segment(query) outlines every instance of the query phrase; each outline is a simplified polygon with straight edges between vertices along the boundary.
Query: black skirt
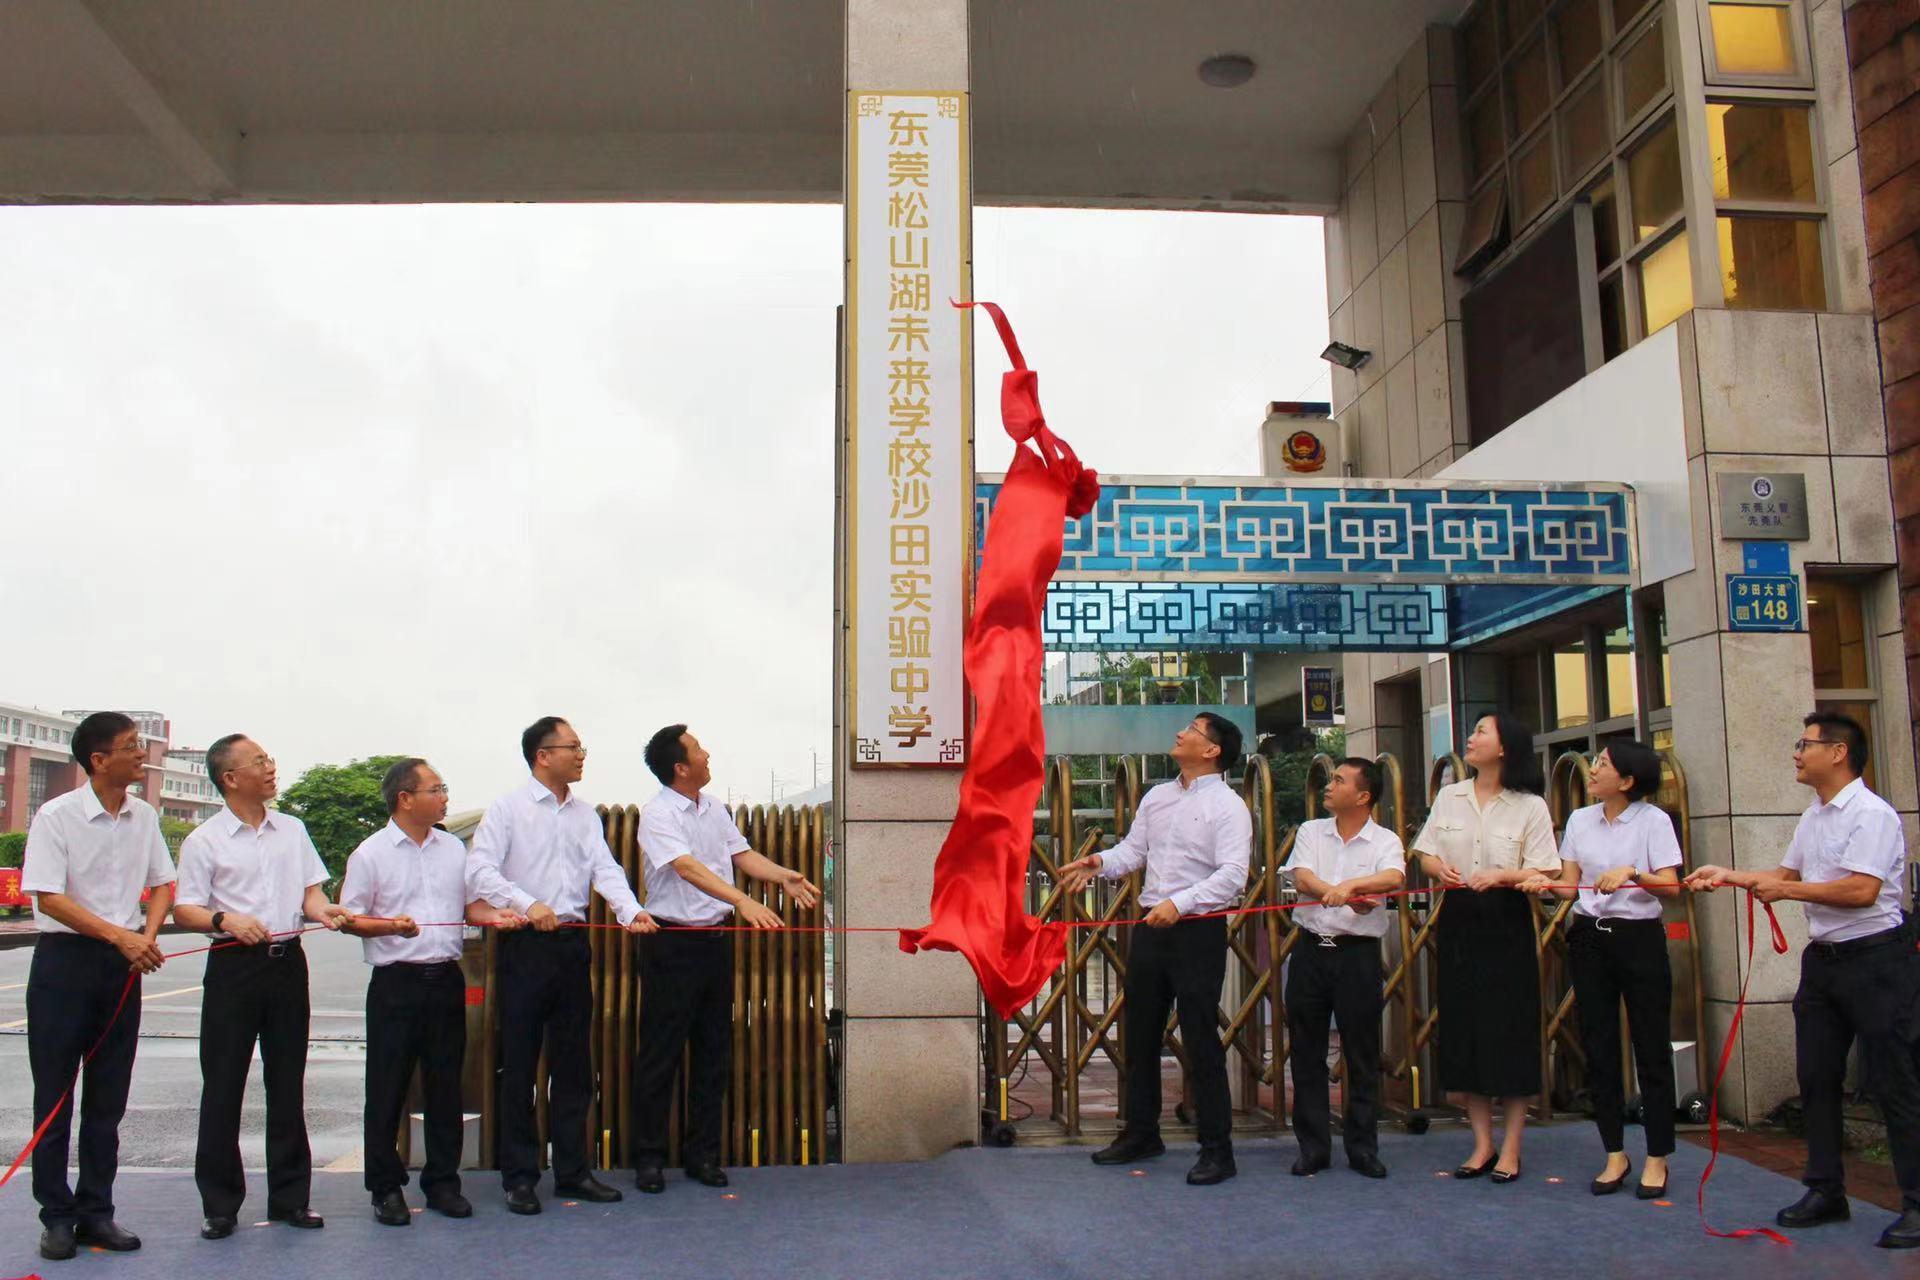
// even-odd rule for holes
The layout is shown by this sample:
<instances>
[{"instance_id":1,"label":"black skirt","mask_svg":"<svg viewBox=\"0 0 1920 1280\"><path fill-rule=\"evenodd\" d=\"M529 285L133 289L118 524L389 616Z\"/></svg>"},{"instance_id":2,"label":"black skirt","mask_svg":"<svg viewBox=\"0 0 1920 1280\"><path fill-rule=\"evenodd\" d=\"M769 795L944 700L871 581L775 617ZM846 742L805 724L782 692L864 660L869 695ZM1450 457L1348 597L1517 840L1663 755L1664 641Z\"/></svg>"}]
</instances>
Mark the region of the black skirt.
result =
<instances>
[{"instance_id":1,"label":"black skirt","mask_svg":"<svg viewBox=\"0 0 1920 1280\"><path fill-rule=\"evenodd\" d=\"M1532 914L1527 897L1512 889L1474 890L1448 890L1435 927L1438 982L1437 1058L1440 1089L1510 1099L1529 1097L1540 1092L1540 999Z\"/></svg>"}]
</instances>

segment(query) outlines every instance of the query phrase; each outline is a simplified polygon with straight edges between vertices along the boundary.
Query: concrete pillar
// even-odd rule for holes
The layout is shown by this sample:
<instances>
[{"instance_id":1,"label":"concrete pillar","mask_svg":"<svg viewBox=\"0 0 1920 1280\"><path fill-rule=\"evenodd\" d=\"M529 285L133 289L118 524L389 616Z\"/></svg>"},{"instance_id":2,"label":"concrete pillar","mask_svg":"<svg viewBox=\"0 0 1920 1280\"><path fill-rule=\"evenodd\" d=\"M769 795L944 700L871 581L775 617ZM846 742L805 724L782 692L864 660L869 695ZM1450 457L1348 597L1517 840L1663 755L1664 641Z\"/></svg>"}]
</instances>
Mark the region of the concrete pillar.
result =
<instances>
[{"instance_id":1,"label":"concrete pillar","mask_svg":"<svg viewBox=\"0 0 1920 1280\"><path fill-rule=\"evenodd\" d=\"M846 1015L841 1101L843 1159L861 1162L924 1159L977 1139L979 1106L978 987L963 959L949 954L904 955L889 934L850 934L839 940L837 1003ZM835 811L840 922L853 926L914 924L927 918L934 858L956 808L959 773L941 768L863 769L850 767L851 714L849 602L885 609L886 600L848 601L853 590L844 513L850 457L842 439L839 635L836 666ZM847 0L846 82L849 93L908 92L964 95L970 89L967 0ZM884 334L866 350L854 325L848 325L848 355L856 368L878 368L890 355ZM957 644L965 616L958 610L935 620L946 640ZM941 424L940 431L966 430L972 389L963 380L961 420ZM963 348L930 352L964 370ZM962 191L971 191L970 155L962 145ZM971 444L964 441L962 479L971 490ZM970 555L964 538L945 555ZM958 330L934 343L965 343Z\"/></svg>"},{"instance_id":2,"label":"concrete pillar","mask_svg":"<svg viewBox=\"0 0 1920 1280\"><path fill-rule=\"evenodd\" d=\"M21 745L10 745L5 748L4 794L0 799L0 831L11 832L27 830L28 789L31 772L31 749Z\"/></svg>"}]
</instances>

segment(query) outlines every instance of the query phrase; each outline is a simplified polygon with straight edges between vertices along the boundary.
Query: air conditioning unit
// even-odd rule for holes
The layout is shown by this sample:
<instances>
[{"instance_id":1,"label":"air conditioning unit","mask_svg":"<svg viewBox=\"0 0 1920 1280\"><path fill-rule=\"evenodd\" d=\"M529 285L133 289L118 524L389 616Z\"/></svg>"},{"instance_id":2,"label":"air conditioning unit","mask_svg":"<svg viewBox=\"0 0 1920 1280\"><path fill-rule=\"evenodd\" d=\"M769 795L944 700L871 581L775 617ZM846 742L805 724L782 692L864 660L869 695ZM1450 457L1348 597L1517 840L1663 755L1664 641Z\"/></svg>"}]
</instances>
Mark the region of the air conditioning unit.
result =
<instances>
[{"instance_id":1,"label":"air conditioning unit","mask_svg":"<svg viewBox=\"0 0 1920 1280\"><path fill-rule=\"evenodd\" d=\"M1332 418L1330 405L1324 402L1269 402L1260 431L1261 474L1272 476L1292 475L1335 478L1350 474L1347 463L1353 456L1344 426Z\"/></svg>"}]
</instances>

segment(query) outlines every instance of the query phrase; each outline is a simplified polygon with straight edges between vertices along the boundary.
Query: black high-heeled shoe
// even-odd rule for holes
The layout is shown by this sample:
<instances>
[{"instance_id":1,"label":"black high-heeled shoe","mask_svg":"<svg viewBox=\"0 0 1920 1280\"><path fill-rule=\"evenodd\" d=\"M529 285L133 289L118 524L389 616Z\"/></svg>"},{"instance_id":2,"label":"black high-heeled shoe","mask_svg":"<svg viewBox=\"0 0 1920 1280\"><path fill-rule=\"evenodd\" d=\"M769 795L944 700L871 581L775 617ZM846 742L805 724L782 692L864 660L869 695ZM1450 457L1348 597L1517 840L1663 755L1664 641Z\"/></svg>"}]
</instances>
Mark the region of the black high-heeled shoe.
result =
<instances>
[{"instance_id":1,"label":"black high-heeled shoe","mask_svg":"<svg viewBox=\"0 0 1920 1280\"><path fill-rule=\"evenodd\" d=\"M1664 1181L1658 1185L1650 1185L1643 1182L1636 1187L1635 1195L1638 1200L1655 1200L1665 1198L1667 1191L1667 1185Z\"/></svg>"},{"instance_id":2,"label":"black high-heeled shoe","mask_svg":"<svg viewBox=\"0 0 1920 1280\"><path fill-rule=\"evenodd\" d=\"M1519 1167L1510 1173L1494 1169L1490 1175L1490 1182L1503 1185L1517 1181L1522 1171Z\"/></svg>"},{"instance_id":3,"label":"black high-heeled shoe","mask_svg":"<svg viewBox=\"0 0 1920 1280\"><path fill-rule=\"evenodd\" d=\"M1457 1167L1453 1174L1455 1179L1472 1179L1487 1175L1492 1172L1498 1160L1497 1152L1483 1163L1477 1166L1466 1164Z\"/></svg>"},{"instance_id":4,"label":"black high-heeled shoe","mask_svg":"<svg viewBox=\"0 0 1920 1280\"><path fill-rule=\"evenodd\" d=\"M1591 1194L1595 1196L1604 1196L1614 1194L1621 1190L1632 1170L1630 1161L1624 1171L1616 1178L1610 1180L1599 1178L1595 1178L1590 1185Z\"/></svg>"}]
</instances>

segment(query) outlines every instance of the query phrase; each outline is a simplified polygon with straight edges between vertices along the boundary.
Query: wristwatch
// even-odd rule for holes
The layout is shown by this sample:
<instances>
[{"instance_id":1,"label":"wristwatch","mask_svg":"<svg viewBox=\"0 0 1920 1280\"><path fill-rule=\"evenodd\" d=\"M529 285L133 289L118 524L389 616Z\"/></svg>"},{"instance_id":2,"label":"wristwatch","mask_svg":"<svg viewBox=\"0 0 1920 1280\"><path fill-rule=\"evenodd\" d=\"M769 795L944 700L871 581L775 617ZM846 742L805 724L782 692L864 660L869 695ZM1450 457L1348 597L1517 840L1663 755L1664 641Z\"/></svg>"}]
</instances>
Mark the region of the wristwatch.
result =
<instances>
[{"instance_id":1,"label":"wristwatch","mask_svg":"<svg viewBox=\"0 0 1920 1280\"><path fill-rule=\"evenodd\" d=\"M226 913L223 911L216 911L211 918L211 923L212 931L217 932L222 931L222 923Z\"/></svg>"}]
</instances>

